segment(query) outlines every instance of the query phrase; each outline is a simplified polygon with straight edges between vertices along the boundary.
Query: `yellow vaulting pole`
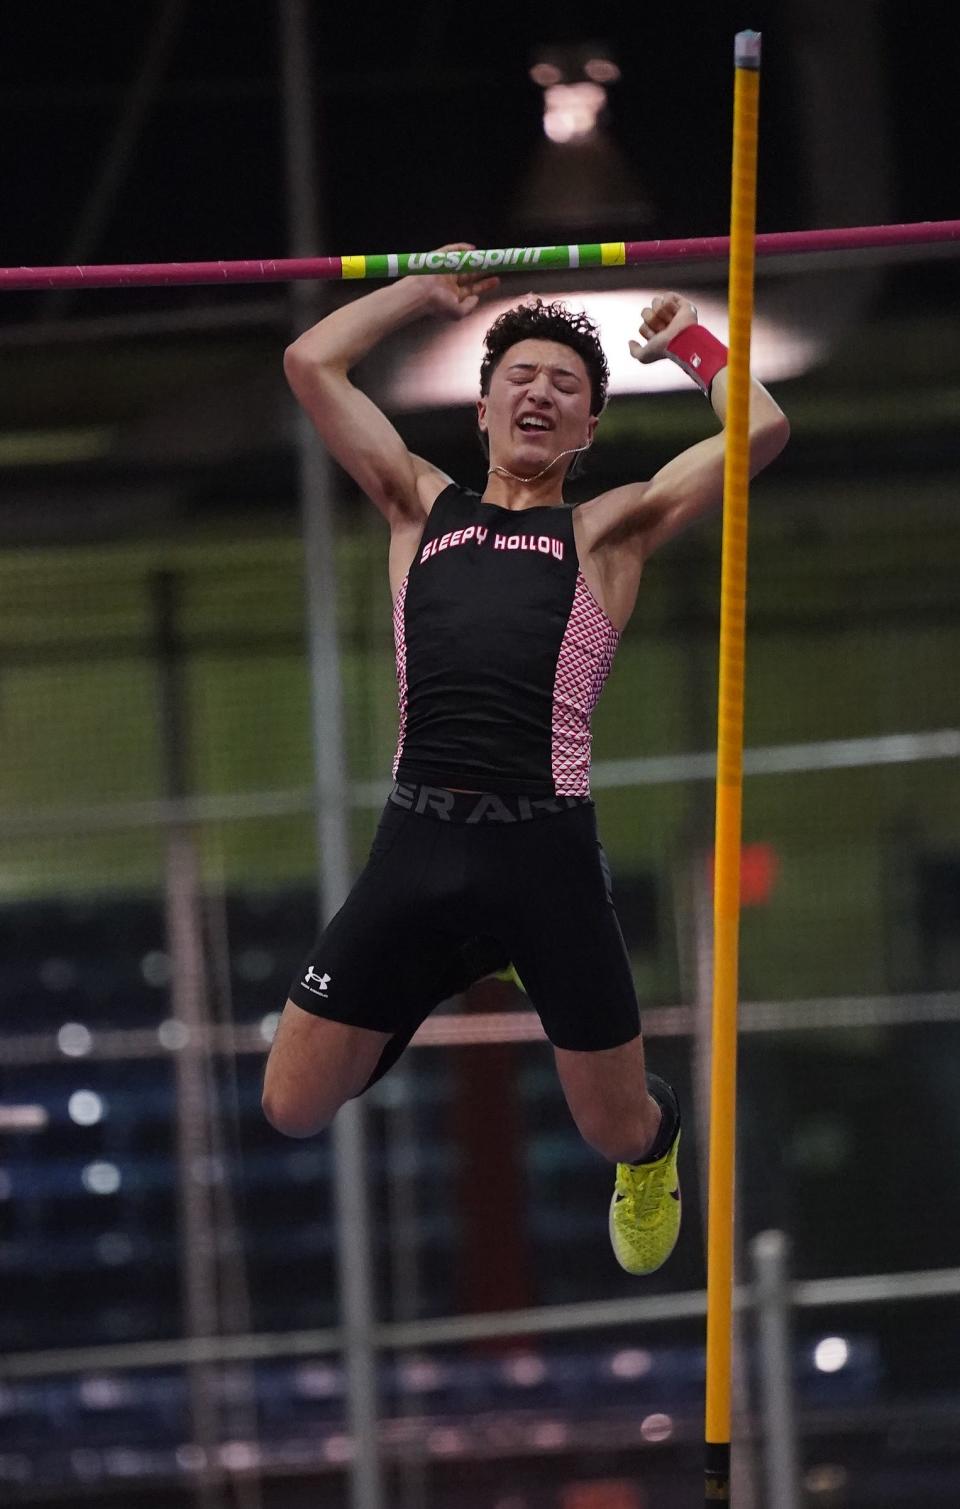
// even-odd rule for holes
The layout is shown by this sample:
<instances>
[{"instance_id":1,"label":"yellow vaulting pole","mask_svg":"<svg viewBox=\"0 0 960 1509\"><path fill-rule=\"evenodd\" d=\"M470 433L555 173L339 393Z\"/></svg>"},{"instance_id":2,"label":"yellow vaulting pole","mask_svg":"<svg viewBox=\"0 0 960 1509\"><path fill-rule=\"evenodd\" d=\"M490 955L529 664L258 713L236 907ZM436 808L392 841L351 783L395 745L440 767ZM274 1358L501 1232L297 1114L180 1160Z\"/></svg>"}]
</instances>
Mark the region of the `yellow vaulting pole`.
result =
<instances>
[{"instance_id":1,"label":"yellow vaulting pole","mask_svg":"<svg viewBox=\"0 0 960 1509\"><path fill-rule=\"evenodd\" d=\"M753 290L761 38L757 32L745 31L736 35L729 302L730 321L723 515L714 907L714 962L708 1202L708 1291L705 1442L705 1503L709 1509L730 1504L730 1476L737 1027L747 544L748 532L750 359Z\"/></svg>"}]
</instances>

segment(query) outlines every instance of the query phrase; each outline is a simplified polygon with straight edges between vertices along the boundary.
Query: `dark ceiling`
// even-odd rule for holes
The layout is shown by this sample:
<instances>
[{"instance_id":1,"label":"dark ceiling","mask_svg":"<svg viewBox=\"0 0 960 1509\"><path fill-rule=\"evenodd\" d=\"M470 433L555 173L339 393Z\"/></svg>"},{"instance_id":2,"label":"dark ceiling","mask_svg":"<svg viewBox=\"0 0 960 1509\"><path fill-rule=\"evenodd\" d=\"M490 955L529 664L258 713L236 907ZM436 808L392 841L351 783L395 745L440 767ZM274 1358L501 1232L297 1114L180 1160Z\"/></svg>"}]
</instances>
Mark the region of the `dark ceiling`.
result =
<instances>
[{"instance_id":1,"label":"dark ceiling","mask_svg":"<svg viewBox=\"0 0 960 1509\"><path fill-rule=\"evenodd\" d=\"M651 209L648 224L600 226L610 238L633 234L688 236L721 232L727 221L732 38L741 25L763 26L764 52L759 228L786 229L819 223L809 137L820 129L829 138L836 122L814 119L804 54L851 97L881 104L873 150L886 154L890 220L949 218L958 210L955 6L928 1L920 6L877 0L782 0L777 4L568 5L491 7L336 5L310 3L325 251L413 250L461 237L491 246L510 242L522 210L522 186L541 143L540 94L526 73L539 45L592 39L608 44L623 73L610 92L608 129ZM222 5L186 0L72 5L42 3L8 8L0 50L3 263L60 263L68 255L112 152L117 156L86 261L132 261L277 256L287 248L277 13L273 0ZM0 319L25 318L38 301L7 295ZM86 294L85 307L120 307L122 297ZM838 168L853 142L827 141ZM139 308L152 296L123 296ZM872 162L847 165L872 174Z\"/></svg>"}]
</instances>

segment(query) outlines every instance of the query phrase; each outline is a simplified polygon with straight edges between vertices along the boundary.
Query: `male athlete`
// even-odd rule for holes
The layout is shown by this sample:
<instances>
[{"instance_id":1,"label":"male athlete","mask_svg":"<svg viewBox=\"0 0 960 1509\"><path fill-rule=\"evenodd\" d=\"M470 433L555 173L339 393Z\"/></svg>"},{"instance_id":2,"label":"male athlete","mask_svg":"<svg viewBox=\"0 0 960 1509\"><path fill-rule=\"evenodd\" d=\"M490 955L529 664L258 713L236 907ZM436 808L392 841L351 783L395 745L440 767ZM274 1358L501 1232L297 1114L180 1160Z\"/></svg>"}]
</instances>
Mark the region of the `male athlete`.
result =
<instances>
[{"instance_id":1,"label":"male athlete","mask_svg":"<svg viewBox=\"0 0 960 1509\"><path fill-rule=\"evenodd\" d=\"M617 1261L631 1273L651 1273L670 1256L680 1228L680 1202L676 1163L681 1114L673 1090L645 1068L637 1000L589 793L590 717L633 609L643 568L655 551L718 504L722 496L723 434L696 443L648 480L619 487L572 508L563 504L563 484L574 458L592 443L605 402L608 370L592 321L559 305L528 300L503 314L487 332L476 415L490 465L482 495L466 490L409 450L387 418L349 379L350 370L391 332L428 313L463 318L499 280L481 271L409 277L348 304L309 329L285 353L286 376L325 444L387 519L400 711L395 780L363 872L291 989L266 1066L263 1109L275 1128L297 1138L315 1133L390 1068L435 1005L482 977L513 965L545 1028L573 1119L587 1142L618 1167L608 1226ZM708 392L721 425L726 413L726 349L698 324L694 306L670 293L645 308L631 355L643 363L671 356ZM750 403L751 472L756 473L781 451L790 432L784 414L755 380Z\"/></svg>"}]
</instances>

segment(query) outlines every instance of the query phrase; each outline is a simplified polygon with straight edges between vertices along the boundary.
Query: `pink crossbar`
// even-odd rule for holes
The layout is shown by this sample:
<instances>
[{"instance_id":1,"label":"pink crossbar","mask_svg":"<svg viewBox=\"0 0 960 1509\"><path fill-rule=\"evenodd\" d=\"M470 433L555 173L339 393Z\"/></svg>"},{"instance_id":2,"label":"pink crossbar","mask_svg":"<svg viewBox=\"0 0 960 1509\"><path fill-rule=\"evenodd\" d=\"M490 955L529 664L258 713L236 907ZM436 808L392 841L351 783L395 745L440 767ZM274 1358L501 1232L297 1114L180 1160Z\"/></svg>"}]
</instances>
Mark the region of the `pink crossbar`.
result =
<instances>
[{"instance_id":1,"label":"pink crossbar","mask_svg":"<svg viewBox=\"0 0 960 1509\"><path fill-rule=\"evenodd\" d=\"M130 264L107 264L88 266L0 268L0 290L18 291L60 288L97 288L279 282L302 280L339 280L343 277L342 257L326 256L317 258ZM756 256L761 257L807 253L851 251L960 241L960 219L887 225L758 234L756 238ZM626 264L633 266L701 261L726 258L729 248L728 236L625 243ZM520 261L515 270L530 272Z\"/></svg>"}]
</instances>

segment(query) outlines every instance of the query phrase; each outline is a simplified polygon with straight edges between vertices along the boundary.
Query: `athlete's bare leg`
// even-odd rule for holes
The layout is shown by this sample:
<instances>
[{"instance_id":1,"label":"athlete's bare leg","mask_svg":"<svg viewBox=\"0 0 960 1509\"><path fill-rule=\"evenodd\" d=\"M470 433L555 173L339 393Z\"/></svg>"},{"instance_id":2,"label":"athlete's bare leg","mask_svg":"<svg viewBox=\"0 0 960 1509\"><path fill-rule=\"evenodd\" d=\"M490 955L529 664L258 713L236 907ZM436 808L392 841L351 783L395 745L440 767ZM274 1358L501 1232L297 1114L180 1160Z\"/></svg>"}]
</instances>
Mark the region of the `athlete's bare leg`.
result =
<instances>
[{"instance_id":1,"label":"athlete's bare leg","mask_svg":"<svg viewBox=\"0 0 960 1509\"><path fill-rule=\"evenodd\" d=\"M631 1162L643 1159L653 1144L661 1123L661 1108L646 1090L643 1038L638 1037L616 1048L588 1051L554 1049L557 1068L568 1106L582 1136L589 1145L612 1162Z\"/></svg>"},{"instance_id":2,"label":"athlete's bare leg","mask_svg":"<svg viewBox=\"0 0 960 1509\"><path fill-rule=\"evenodd\" d=\"M311 1136L328 1126L341 1106L365 1088L391 1035L318 1017L288 1000L285 1005L267 1062L263 1094L263 1112L274 1127L286 1135L299 1138Z\"/></svg>"}]
</instances>

